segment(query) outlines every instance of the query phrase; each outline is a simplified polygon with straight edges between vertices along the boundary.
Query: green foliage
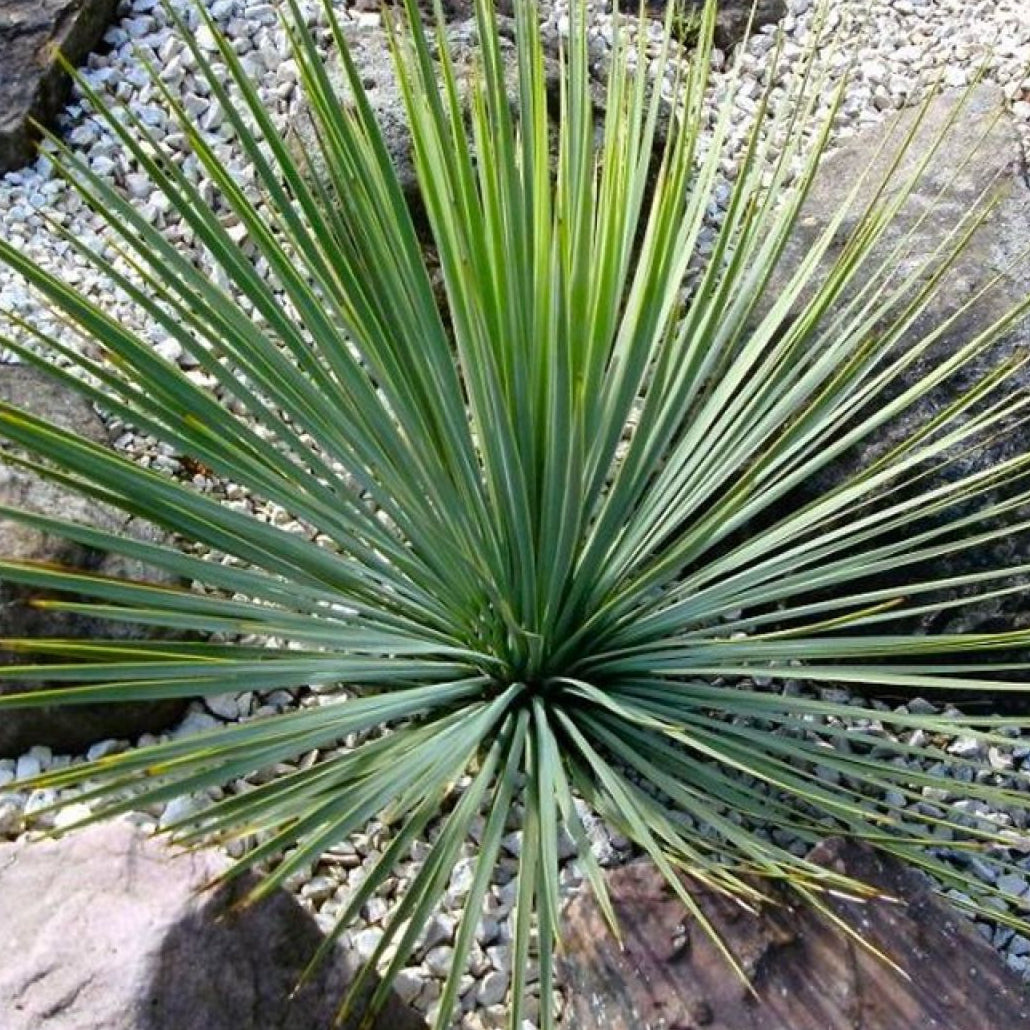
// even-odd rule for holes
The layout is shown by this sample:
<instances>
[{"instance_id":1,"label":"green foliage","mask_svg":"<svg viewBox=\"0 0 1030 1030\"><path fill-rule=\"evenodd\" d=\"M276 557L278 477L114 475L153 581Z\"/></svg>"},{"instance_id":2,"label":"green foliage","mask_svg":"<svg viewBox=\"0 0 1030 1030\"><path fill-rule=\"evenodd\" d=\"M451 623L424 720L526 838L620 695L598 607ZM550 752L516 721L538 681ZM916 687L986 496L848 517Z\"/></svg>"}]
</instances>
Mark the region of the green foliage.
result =
<instances>
[{"instance_id":1,"label":"green foliage","mask_svg":"<svg viewBox=\"0 0 1030 1030\"><path fill-rule=\"evenodd\" d=\"M700 34L704 26L704 13L702 8L688 0L680 0L672 5L673 9L670 25L670 33L674 39L686 46L693 47L697 46Z\"/></svg>"},{"instance_id":2,"label":"green foliage","mask_svg":"<svg viewBox=\"0 0 1030 1030\"><path fill-rule=\"evenodd\" d=\"M680 100L663 104L627 60L643 68L645 33L617 36L599 142L590 90L584 8L575 3L562 76L557 166L552 166L544 63L536 9L517 4L519 93L513 106L506 91L502 51L489 0L477 3L482 74L472 84L469 120L444 46L427 38L413 8L393 38L443 301L339 27L332 22L356 104L339 106L311 36L297 20L290 30L327 171L315 177L291 156L230 47L218 40L229 82L217 76L184 28L183 36L253 165L261 201L239 185L170 94L182 131L268 274L235 241L159 141L130 114L89 99L234 286L227 292L112 187L63 151L58 163L77 190L108 220L112 249L68 240L219 383L219 398L155 354L146 340L6 242L0 250L56 314L103 347L103 359L21 322L7 345L125 421L292 514L301 533L232 508L9 406L0 407L0 431L32 458L24 461L82 492L199 543L216 558L4 510L55 534L123 553L194 582L179 592L7 560L0 575L60 593L90 598L49 603L205 636L211 642L7 641L6 647L47 654L46 679L75 686L0 700L0 708L320 687L322 704L42 775L36 785L83 786L99 816L198 792L318 750L324 759L184 818L186 841L260 836L236 870L282 856L256 893L274 889L348 835L379 819L391 829L390 845L341 916L341 930L419 837L433 842L372 959L391 978L439 901L474 820L483 815L473 883L437 1025L447 1024L511 809L524 809L513 941L512 1027L521 1028L529 958L539 963L542 1025L553 1025L554 945L559 926L559 828L572 835L582 868L608 914L604 882L573 799L584 800L649 855L698 916L678 873L758 903L763 880L786 882L811 905L827 890L866 889L797 856L783 840L808 844L835 832L872 842L959 887L968 877L930 849L942 827L1002 867L1006 839L992 824L964 826L959 813L892 809L883 794L954 784L883 757L974 764L947 754L957 733L1004 746L1012 719L906 714L843 705L784 690L786 680L918 692L1021 690L984 659L1024 646L1027 634L904 636L887 619L941 602L939 582L913 575L904 595L867 586L885 567L902 570L983 545L1005 532L989 520L1027 502L1025 456L943 485L925 474L975 445L1025 402L1005 392L1014 366L960 393L941 418L851 478L792 510L786 500L798 486L954 376L1024 312L1015 310L914 385L883 401L882 390L924 356L946 326L900 351L897 346L983 211L971 211L951 243L901 282L874 247L901 201L879 196L858 221L845 250L814 280L844 215L828 227L787 286L762 306L829 131L829 118L810 147L801 130L828 90L813 64L780 114L761 110L715 243L693 280L692 263L717 181L733 93L706 129L703 108L714 6L706 7L698 53L679 77ZM1025 794L972 776L962 793L996 807L1025 807ZM958 578L987 595L1011 590L1009 577L1026 569ZM39 678L32 665L0 668L0 676ZM863 716L886 723L899 739L854 723ZM1010 510L987 492L1008 482Z\"/></svg>"}]
</instances>

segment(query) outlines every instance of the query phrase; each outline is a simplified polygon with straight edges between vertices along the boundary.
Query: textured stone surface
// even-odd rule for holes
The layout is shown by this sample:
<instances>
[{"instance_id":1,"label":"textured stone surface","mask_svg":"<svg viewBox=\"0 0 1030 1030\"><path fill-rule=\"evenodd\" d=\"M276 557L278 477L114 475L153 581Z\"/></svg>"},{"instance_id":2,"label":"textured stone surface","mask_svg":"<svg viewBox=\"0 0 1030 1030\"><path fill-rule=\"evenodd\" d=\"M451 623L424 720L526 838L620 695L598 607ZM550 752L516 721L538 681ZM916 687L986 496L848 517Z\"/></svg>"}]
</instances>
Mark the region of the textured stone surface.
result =
<instances>
[{"instance_id":1,"label":"textured stone surface","mask_svg":"<svg viewBox=\"0 0 1030 1030\"><path fill-rule=\"evenodd\" d=\"M78 831L61 840L0 845L0 909L3 913L5 958L0 965L0 1027L11 1030L330 1030L351 969L341 952L332 957L292 1000L289 996L322 937L317 925L292 897L281 890L251 907L230 911L242 888L197 893L225 866L225 859L215 852L178 853L123 821ZM394 996L372 1030L419 1030L425 1023ZM341 1025L352 1030L359 1024L356 1018Z\"/></svg>"},{"instance_id":2,"label":"textured stone surface","mask_svg":"<svg viewBox=\"0 0 1030 1030\"><path fill-rule=\"evenodd\" d=\"M53 51L58 48L73 64L79 62L97 43L114 14L118 0L0 0L0 157L0 174L28 162L33 156L33 119L46 124L59 109L67 94L68 78L56 63Z\"/></svg>"},{"instance_id":3,"label":"textured stone surface","mask_svg":"<svg viewBox=\"0 0 1030 1030\"><path fill-rule=\"evenodd\" d=\"M638 861L606 873L624 939L624 949L613 940L593 899L583 894L569 906L565 919L565 953L562 972L568 1002L563 1030L878 1030L1003 1030L1030 1025L1030 994L967 920L957 916L932 895L924 878L864 846L832 840L817 846L809 856L813 861L876 886L905 904L877 901L864 904L829 900L835 912L861 931L864 941L888 954L912 975L909 981L810 908L771 907L758 918L731 903L700 891L694 895L750 979L756 993L752 996L650 862Z\"/></svg>"},{"instance_id":4,"label":"textured stone surface","mask_svg":"<svg viewBox=\"0 0 1030 1030\"><path fill-rule=\"evenodd\" d=\"M757 4L752 4L751 0L720 0L716 17L715 44L721 48L728 49L744 38L750 22L751 31L755 32L761 27L779 21L786 13L786 0L758 0ZM702 0L690 0L694 7L702 7Z\"/></svg>"},{"instance_id":5,"label":"textured stone surface","mask_svg":"<svg viewBox=\"0 0 1030 1030\"><path fill-rule=\"evenodd\" d=\"M58 750L75 750L102 739L132 737L169 726L186 707L182 700L141 703L18 710L0 713L0 756L16 755L34 745L46 745ZM125 532L153 540L158 532L151 526L135 522L111 507L85 497L21 468L0 465L0 503L49 516L55 515L112 532ZM84 439L99 443L107 443L105 426L89 404L71 391L30 367L4 364L0 369L0 401L21 406ZM0 637L19 638L58 637L81 638L105 637L140 638L151 632L146 627L106 622L72 613L50 612L30 606L30 601L43 595L37 590L0 580ZM0 553L4 558L55 563L104 575L137 578L167 584L168 578L120 556L89 549L7 519L0 519ZM45 687L45 683L0 681L0 694ZM18 664L28 659L0 648L0 664Z\"/></svg>"},{"instance_id":6,"label":"textured stone surface","mask_svg":"<svg viewBox=\"0 0 1030 1030\"><path fill-rule=\"evenodd\" d=\"M390 156L406 194L411 199L417 194L411 139L407 124L402 96L392 66L386 31L379 27L347 25L345 29L348 47L358 71ZM292 149L299 159L310 161L312 170L321 177L325 174L326 165L310 110L303 101L297 117L291 121L288 131ZM350 107L353 102L342 63L337 55L328 62L327 67L335 92Z\"/></svg>"},{"instance_id":7,"label":"textured stone surface","mask_svg":"<svg viewBox=\"0 0 1030 1030\"><path fill-rule=\"evenodd\" d=\"M385 28L348 23L344 28L348 45L402 188L418 222L424 217L415 171L413 147L402 96L394 71ZM470 77L474 71L477 49L475 24L462 0L448 8L453 15L447 34L457 82L463 98L467 97ZM288 129L292 151L300 160L308 160L316 174L324 176L325 164L308 106L301 100L299 111ZM514 48L515 29L513 21L502 14L500 21L501 43L510 98L517 97L517 66ZM545 70L551 110L557 111L559 70L555 57L557 41L545 33ZM353 103L340 58L334 55L326 64L336 93L347 106ZM603 109L603 91L599 83L592 81L593 98L599 109Z\"/></svg>"},{"instance_id":8,"label":"textured stone surface","mask_svg":"<svg viewBox=\"0 0 1030 1030\"><path fill-rule=\"evenodd\" d=\"M786 0L759 0L754 6L751 0L720 0L717 11L714 42L721 50L729 50L746 36L752 13L751 30L753 35L760 27L780 20L786 12ZM704 7L705 0L676 0L688 27L692 19L698 18ZM668 0L648 0L648 9L656 19L663 17Z\"/></svg>"},{"instance_id":9,"label":"textured stone surface","mask_svg":"<svg viewBox=\"0 0 1030 1030\"><path fill-rule=\"evenodd\" d=\"M885 396L894 396L918 381L1030 294L1030 266L1021 256L1030 236L1030 197L1018 135L1009 115L996 120L1003 102L1000 89L986 84L973 89L963 110L955 111L963 91L946 93L933 101L912 145L892 179L885 195L893 197L927 154L932 141L947 128L945 141L932 157L918 185L885 234L871 268L911 232L909 252L896 262L895 282L911 272L938 247L981 198L996 190L999 202L954 265L943 275L930 303L898 345L904 350L945 322L998 274L998 284L953 322L922 357L892 383ZM896 149L893 143L880 150L893 121L860 133L824 160L780 267L767 292L774 298L847 195L855 181L856 170L872 165L874 170L836 236L827 260L837 258ZM989 349L870 438L853 448L805 485L793 501L803 503L861 469L933 418L953 399L1010 356L1024 355L1030 343L1030 325L1025 319ZM910 621L911 627L924 632L997 630L1030 624L1029 594L1017 594L997 601L986 601ZM1030 562L1030 536L1013 534L970 552L944 557L931 568L906 568L904 582L917 575L945 576ZM932 474L939 483L991 467L1026 450L1025 430L1017 429L978 443ZM1012 389L1030 388L1030 369L1023 367L1013 379ZM901 133L911 126L915 110L897 115ZM894 584L889 575L877 587ZM996 490L985 501L1002 497Z\"/></svg>"}]
</instances>

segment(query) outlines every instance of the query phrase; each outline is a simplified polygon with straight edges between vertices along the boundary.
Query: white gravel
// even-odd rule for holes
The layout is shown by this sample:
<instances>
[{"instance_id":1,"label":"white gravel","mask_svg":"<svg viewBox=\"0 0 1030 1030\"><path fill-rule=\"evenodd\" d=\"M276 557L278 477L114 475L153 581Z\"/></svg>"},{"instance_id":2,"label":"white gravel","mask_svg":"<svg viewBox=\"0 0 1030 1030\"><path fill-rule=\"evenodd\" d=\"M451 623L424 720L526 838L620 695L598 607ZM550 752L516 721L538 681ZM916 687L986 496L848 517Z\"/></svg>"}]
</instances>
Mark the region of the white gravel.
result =
<instances>
[{"instance_id":1,"label":"white gravel","mask_svg":"<svg viewBox=\"0 0 1030 1030\"><path fill-rule=\"evenodd\" d=\"M841 29L839 50L825 49L820 58L837 76L853 63L854 71L837 134L840 139L915 101L936 84L963 86L983 66L985 79L999 84L1028 145L1030 138L1030 4L1024 0L833 0L830 22ZM227 126L194 72L189 55L156 0L122 0L119 20L106 35L107 50L89 59L86 75L92 87L108 98L122 100L157 131L173 131L140 63L140 56L155 61L167 86L181 98L241 184L253 181ZM26 169L0 177L0 233L112 310L120 320L146 330L137 311L98 280L68 246L50 235L40 213L54 217L83 240L102 243L103 227L54 175L45 156ZM514 813L496 884L489 897L462 991L463 1029L480 1030L503 1025L511 969L509 916L514 898L514 875L519 847L518 820ZM258 0L210 0L208 8L254 76L269 110L285 124L296 101L296 72L277 24L276 5ZM74 98L58 124L65 139L102 175L127 190L152 222L174 239L188 242L176 217L101 125ZM381 828L374 824L354 841L339 845L291 885L301 902L328 926L385 842ZM402 997L431 1016L440 993L475 850L472 843L454 873L445 911L430 923L415 965L403 973L396 986ZM155 468L186 478L243 509L254 504L237 485L215 482L175 454L113 421L109 425L113 444ZM274 695L221 696L193 706L175 737L228 721L269 713L297 703L318 704L317 694L298 700L281 691ZM767 71L774 29L770 27L748 43L744 77L737 95L734 140L742 141ZM785 85L811 35L812 0L788 0L783 56L775 84ZM0 798L0 838L16 837L51 795L12 793ZM0 788L14 779L76 760L36 747L16 760L0 760ZM1004 953L1010 965L1030 978L1030 939L983 923L980 930ZM388 909L384 902L372 901L349 936L358 952L371 953ZM34 300L14 276L0 269L0 308L40 319ZM988 764L1000 773L1030 770L1030 740L1014 741L1011 751L992 749ZM588 828L601 860L611 864L626 855L626 844L591 819ZM139 818L153 825L167 825L203 799L184 798ZM155 349L183 366L198 382L206 381L172 340L150 333ZM1028 877L1016 876L1002 885L1017 909L1027 905L1030 860L1023 859ZM401 890L426 848L420 844L407 865L397 870L395 888ZM600 57L611 34L604 16L598 15L594 52ZM112 740L90 748L91 759L129 745ZM289 524L289 514L268 505L258 513L280 524ZM950 750L959 757L979 749L978 742L958 740ZM319 4L300 0L310 24L319 25ZM568 890L578 882L571 864L563 872ZM196 163L187 156L183 166L200 181ZM725 65L725 55L714 55L717 69ZM373 23L378 15L363 13L357 17ZM961 805L959 783L953 801ZM165 142L181 145L172 134Z\"/></svg>"}]
</instances>

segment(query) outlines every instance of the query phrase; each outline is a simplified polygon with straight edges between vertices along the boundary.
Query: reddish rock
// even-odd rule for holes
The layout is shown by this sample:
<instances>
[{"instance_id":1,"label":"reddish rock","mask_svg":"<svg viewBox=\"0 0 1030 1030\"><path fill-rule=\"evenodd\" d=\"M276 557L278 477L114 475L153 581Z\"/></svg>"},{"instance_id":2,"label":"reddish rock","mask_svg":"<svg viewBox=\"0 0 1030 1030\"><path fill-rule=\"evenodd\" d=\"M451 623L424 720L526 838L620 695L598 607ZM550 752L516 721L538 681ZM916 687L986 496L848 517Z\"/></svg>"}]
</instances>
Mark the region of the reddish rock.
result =
<instances>
[{"instance_id":1,"label":"reddish rock","mask_svg":"<svg viewBox=\"0 0 1030 1030\"><path fill-rule=\"evenodd\" d=\"M625 950L612 938L592 897L578 897L566 911L565 956L561 970L568 1001L563 1030L996 1030L1030 1027L1030 992L968 922L935 897L924 878L867 847L831 839L812 851L812 860L875 886L904 902L831 903L836 912L911 975L909 981L809 907L776 906L756 918L730 902L698 890L695 897L751 979L755 994L749 992L650 863L641 860L606 874L624 935Z\"/></svg>"},{"instance_id":2,"label":"reddish rock","mask_svg":"<svg viewBox=\"0 0 1030 1030\"><path fill-rule=\"evenodd\" d=\"M278 891L260 903L234 911L230 907L254 881L212 893L198 893L228 862L216 851L181 853L121 821L89 828L59 840L0 845L0 911L2 915L4 959L0 966L0 1027L11 1030L329 1030L353 967L339 951L292 1000L290 994L323 936L311 916L286 892ZM424 1020L394 997L368 1030L424 1030ZM359 1025L356 1018L342 1025L351 1030Z\"/></svg>"}]
</instances>

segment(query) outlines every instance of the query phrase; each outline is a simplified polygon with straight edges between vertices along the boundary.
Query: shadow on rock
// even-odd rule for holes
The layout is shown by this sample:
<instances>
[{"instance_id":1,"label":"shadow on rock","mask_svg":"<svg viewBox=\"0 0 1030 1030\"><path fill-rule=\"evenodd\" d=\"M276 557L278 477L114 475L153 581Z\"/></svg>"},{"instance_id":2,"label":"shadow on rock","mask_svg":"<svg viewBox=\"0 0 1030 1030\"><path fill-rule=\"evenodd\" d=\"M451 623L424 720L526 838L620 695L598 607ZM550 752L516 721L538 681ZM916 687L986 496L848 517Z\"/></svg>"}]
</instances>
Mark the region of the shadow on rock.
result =
<instances>
[{"instance_id":1,"label":"shadow on rock","mask_svg":"<svg viewBox=\"0 0 1030 1030\"><path fill-rule=\"evenodd\" d=\"M329 1030L356 965L339 949L294 996L290 996L323 937L315 923L291 897L279 891L257 905L232 908L256 882L246 878L217 891L204 905L188 913L168 931L153 964L153 977L142 997L137 1020L140 1030ZM424 1030L425 1022L393 995L386 1006L368 1026L373 1030ZM358 1009L340 1025L347 1030L358 1030L373 983Z\"/></svg>"}]
</instances>

